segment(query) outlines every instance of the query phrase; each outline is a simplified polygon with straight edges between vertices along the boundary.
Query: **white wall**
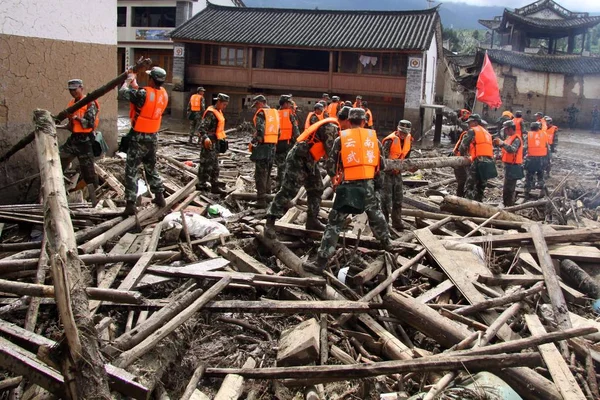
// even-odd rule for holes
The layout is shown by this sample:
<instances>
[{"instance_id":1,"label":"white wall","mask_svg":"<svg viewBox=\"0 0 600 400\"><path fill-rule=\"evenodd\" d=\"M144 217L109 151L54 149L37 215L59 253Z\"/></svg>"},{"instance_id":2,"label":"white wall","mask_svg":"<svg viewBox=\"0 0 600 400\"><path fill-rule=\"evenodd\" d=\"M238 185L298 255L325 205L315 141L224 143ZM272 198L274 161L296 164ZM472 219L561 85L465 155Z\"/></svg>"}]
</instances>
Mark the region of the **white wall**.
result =
<instances>
[{"instance_id":1,"label":"white wall","mask_svg":"<svg viewBox=\"0 0 600 400\"><path fill-rule=\"evenodd\" d=\"M434 35L430 47L426 53L426 63L425 90L425 96L424 100L426 104L433 104L435 99L435 81L437 73L438 52L437 51L438 47L437 40L437 35Z\"/></svg>"},{"instance_id":2,"label":"white wall","mask_svg":"<svg viewBox=\"0 0 600 400\"><path fill-rule=\"evenodd\" d=\"M117 0L94 0L92 7L86 6L82 0L61 0L57 1L39 0L0 0L0 30L1 34L88 43L116 45L117 41Z\"/></svg>"}]
</instances>

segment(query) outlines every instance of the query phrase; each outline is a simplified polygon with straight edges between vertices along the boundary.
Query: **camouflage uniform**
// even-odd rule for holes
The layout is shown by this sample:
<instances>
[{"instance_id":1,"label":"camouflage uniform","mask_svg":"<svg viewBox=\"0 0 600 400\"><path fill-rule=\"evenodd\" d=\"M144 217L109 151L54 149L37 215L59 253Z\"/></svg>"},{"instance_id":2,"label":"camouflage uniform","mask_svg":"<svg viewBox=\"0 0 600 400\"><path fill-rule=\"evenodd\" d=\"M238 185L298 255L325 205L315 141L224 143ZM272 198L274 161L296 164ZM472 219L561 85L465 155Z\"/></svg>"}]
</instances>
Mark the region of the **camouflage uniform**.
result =
<instances>
[{"instance_id":1,"label":"camouflage uniform","mask_svg":"<svg viewBox=\"0 0 600 400\"><path fill-rule=\"evenodd\" d=\"M506 207L514 205L515 201L515 192L517 183L522 177L522 165L516 164L504 163L505 171L503 189L503 203ZM521 138L516 137L510 145L506 143L502 143L501 146L507 153L516 154L521 145Z\"/></svg>"},{"instance_id":2,"label":"camouflage uniform","mask_svg":"<svg viewBox=\"0 0 600 400\"><path fill-rule=\"evenodd\" d=\"M381 207L386 221L389 221L389 215L392 214L392 222L396 221L396 226L400 229L402 224L401 220L403 193L403 187L402 174L389 171L384 174ZM385 158L388 159L389 157L392 141L388 140L383 145L383 153ZM400 139L402 146L405 139ZM409 158L410 152L405 157L405 159Z\"/></svg>"},{"instance_id":3,"label":"camouflage uniform","mask_svg":"<svg viewBox=\"0 0 600 400\"><path fill-rule=\"evenodd\" d=\"M383 244L384 248L389 248L390 244L390 239L388 225L381 210L381 201L379 193L383 185L383 179L382 174L377 173L374 179L354 181L348 181L341 183L344 185L353 185L358 187L362 187L366 190L365 205L365 211L368 217L370 227L375 237ZM332 209L329 214L328 222L318 252L318 258L328 260L335 252L338 240L348 214ZM337 172L338 164L342 165L339 159L341 156L341 138L336 138L331 152L331 156L327 161L328 174L333 177ZM380 170L384 169L383 151L381 147L381 143L378 142L380 153Z\"/></svg>"},{"instance_id":4,"label":"camouflage uniform","mask_svg":"<svg viewBox=\"0 0 600 400\"><path fill-rule=\"evenodd\" d=\"M158 193L162 194L164 190L161 179L156 168L156 154L158 146L158 134L138 133L132 128L129 133L130 139L127 155L125 174L125 197L128 202L135 202L137 198L138 180L138 171L140 164L143 164L144 169L148 183L152 192L156 195ZM146 90L142 88L136 90L123 87L118 91L123 98L130 101L136 108L137 113L143 106L146 99Z\"/></svg>"},{"instance_id":5,"label":"camouflage uniform","mask_svg":"<svg viewBox=\"0 0 600 400\"><path fill-rule=\"evenodd\" d=\"M468 167L466 166L453 167L453 169L457 184L456 196L461 197L465 197L465 187L468 174ZM465 137L460 138L460 135L458 140L456 145L458 149L458 155L463 156L469 156L468 149L466 153L464 153L460 150L461 148L461 143L457 143ZM461 133L468 130L468 125L461 121L460 125Z\"/></svg>"},{"instance_id":6,"label":"camouflage uniform","mask_svg":"<svg viewBox=\"0 0 600 400\"><path fill-rule=\"evenodd\" d=\"M262 202L265 198L267 193L270 193L271 189L271 179L270 174L272 169L275 149L275 145L270 143L263 143L266 125L264 112L260 112L256 117L256 133L253 139L253 150L250 159L255 162L255 182L257 194L257 201Z\"/></svg>"},{"instance_id":7,"label":"camouflage uniform","mask_svg":"<svg viewBox=\"0 0 600 400\"><path fill-rule=\"evenodd\" d=\"M89 133L72 133L64 144L60 148L60 152L61 164L64 170L76 157L78 159L81 176L87 184L94 184L97 188L98 184L98 178L95 172L94 163L94 157L92 144L95 139L94 132ZM89 103L89 105L81 121L82 128L92 128L94 127L98 109L95 102Z\"/></svg>"},{"instance_id":8,"label":"camouflage uniform","mask_svg":"<svg viewBox=\"0 0 600 400\"><path fill-rule=\"evenodd\" d=\"M278 218L282 217L285 212L289 207L289 201L294 198L298 191L300 186L304 185L307 192L308 206L307 213L308 217L317 217L320 206L321 197L324 189L317 161L315 161L309 151L311 146L306 142L298 142L292 147L287 156L285 164L285 172L281 187L275 196L268 209L267 215ZM315 135L318 141L324 143L326 153L329 157L335 139L338 135L338 127L334 124L326 124L318 129Z\"/></svg>"},{"instance_id":9,"label":"camouflage uniform","mask_svg":"<svg viewBox=\"0 0 600 400\"><path fill-rule=\"evenodd\" d=\"M198 178L198 187L205 186L208 181L210 181L212 187L217 187L219 174L218 153L216 146L216 132L218 121L213 112L207 112L206 116L202 121L199 127L199 131L201 135L200 142L201 148L199 165L197 174ZM213 144L212 149L206 149L203 143L206 138L210 138Z\"/></svg>"},{"instance_id":10,"label":"camouflage uniform","mask_svg":"<svg viewBox=\"0 0 600 400\"><path fill-rule=\"evenodd\" d=\"M297 139L300 134L298 125L298 121L297 117L294 113L290 113L290 118L292 125L293 129L292 133L292 137L289 142L281 141L277 143L276 148L274 159L277 168L276 187L276 191L279 191L283 181L285 172L287 155L289 154L290 150L295 144Z\"/></svg>"},{"instance_id":11,"label":"camouflage uniform","mask_svg":"<svg viewBox=\"0 0 600 400\"><path fill-rule=\"evenodd\" d=\"M481 156L472 162L470 166L467 167L467 177L465 185L465 198L481 202L483 200L485 189L487 185L487 179L480 179L478 171L480 163L491 163L495 165L494 159L490 157L485 157ZM469 129L461 142L459 149L461 154L469 154L470 145L474 141L475 135L473 130Z\"/></svg>"},{"instance_id":12,"label":"camouflage uniform","mask_svg":"<svg viewBox=\"0 0 600 400\"><path fill-rule=\"evenodd\" d=\"M312 125L320 121L319 117L316 114L312 114L309 121L310 123L310 125ZM322 113L325 114L325 112ZM325 116L324 117L325 119Z\"/></svg>"},{"instance_id":13,"label":"camouflage uniform","mask_svg":"<svg viewBox=\"0 0 600 400\"><path fill-rule=\"evenodd\" d=\"M544 173L547 161L546 157L532 156L528 155L528 143L527 136L524 132L523 136L524 144L524 155L525 159L524 163L525 171L525 177L524 194L527 199L530 195L531 189L535 187L541 189L543 193L546 189L544 177ZM535 183L537 177L537 185Z\"/></svg>"}]
</instances>

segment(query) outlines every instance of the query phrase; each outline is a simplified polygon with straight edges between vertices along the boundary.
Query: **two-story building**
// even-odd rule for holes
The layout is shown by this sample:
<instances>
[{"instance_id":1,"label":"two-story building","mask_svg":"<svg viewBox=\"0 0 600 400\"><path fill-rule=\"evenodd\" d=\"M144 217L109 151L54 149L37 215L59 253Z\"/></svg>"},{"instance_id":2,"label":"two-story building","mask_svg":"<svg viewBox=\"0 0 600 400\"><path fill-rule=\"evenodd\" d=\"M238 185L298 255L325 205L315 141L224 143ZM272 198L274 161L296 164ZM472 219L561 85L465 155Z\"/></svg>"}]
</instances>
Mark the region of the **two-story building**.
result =
<instances>
[{"instance_id":1,"label":"two-story building","mask_svg":"<svg viewBox=\"0 0 600 400\"><path fill-rule=\"evenodd\" d=\"M173 75L174 86L182 91L172 96L172 113L182 115L191 90L200 84L207 89L207 97L223 91L232 97L227 112L231 121L249 106L251 97L258 93L265 94L274 106L280 94L292 93L303 112L310 111L323 92L339 96L344 100L354 100L357 95L362 95L373 111L376 129L393 128L402 117L418 122L420 104L434 102L436 69L441 53L441 25L437 8L415 11L339 11L325 10L225 7L209 3L206 8L171 33L171 38L175 44Z\"/></svg>"}]
</instances>

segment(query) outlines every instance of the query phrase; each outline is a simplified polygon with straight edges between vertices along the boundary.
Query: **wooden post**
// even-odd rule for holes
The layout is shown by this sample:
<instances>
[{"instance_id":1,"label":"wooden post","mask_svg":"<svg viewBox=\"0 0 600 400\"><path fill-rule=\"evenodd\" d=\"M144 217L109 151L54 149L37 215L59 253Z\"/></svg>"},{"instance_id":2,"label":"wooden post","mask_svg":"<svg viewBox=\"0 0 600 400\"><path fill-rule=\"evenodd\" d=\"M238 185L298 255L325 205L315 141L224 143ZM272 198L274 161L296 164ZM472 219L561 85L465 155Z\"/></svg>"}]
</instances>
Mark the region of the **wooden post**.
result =
<instances>
[{"instance_id":1,"label":"wooden post","mask_svg":"<svg viewBox=\"0 0 600 400\"><path fill-rule=\"evenodd\" d=\"M61 356L61 367L65 382L65 391L68 399L91 398L111 398L104 364L100 355L95 327L89 313L88 298L85 289L86 283L89 279L78 256L76 241L67 201L57 142L55 125L49 111L37 109L34 113L36 148L40 171L45 212L45 236L47 240L49 259L54 281L56 303L65 334L66 351Z\"/></svg>"},{"instance_id":2,"label":"wooden post","mask_svg":"<svg viewBox=\"0 0 600 400\"><path fill-rule=\"evenodd\" d=\"M442 131L443 116L441 108L436 108L435 111L435 123L434 136L433 143L434 147L440 146L439 145L441 141Z\"/></svg>"}]
</instances>

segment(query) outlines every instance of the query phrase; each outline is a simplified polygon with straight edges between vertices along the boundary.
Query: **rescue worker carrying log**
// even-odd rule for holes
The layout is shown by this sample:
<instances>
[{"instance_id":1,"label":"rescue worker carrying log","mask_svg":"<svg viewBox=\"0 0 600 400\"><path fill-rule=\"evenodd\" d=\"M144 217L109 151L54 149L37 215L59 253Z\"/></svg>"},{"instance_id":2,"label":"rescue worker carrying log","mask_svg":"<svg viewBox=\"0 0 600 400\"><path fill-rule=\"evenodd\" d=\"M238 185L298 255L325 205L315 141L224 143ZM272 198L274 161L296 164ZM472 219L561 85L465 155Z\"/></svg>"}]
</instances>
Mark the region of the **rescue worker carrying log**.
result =
<instances>
[{"instance_id":1,"label":"rescue worker carrying log","mask_svg":"<svg viewBox=\"0 0 600 400\"><path fill-rule=\"evenodd\" d=\"M350 108L345 106L340 112L337 118L327 118L312 125L299 136L296 143L290 151L286 159L284 178L280 189L276 194L267 211L267 217L266 232L269 237L274 238L275 234L274 226L276 219L281 218L289 207L289 202L297 193L300 186L304 185L307 193L307 212L306 229L324 231L326 227L317 219L324 187L318 165L319 161L323 158L330 158L334 141L338 136L342 127L349 127L348 117Z\"/></svg>"},{"instance_id":2,"label":"rescue worker carrying log","mask_svg":"<svg viewBox=\"0 0 600 400\"><path fill-rule=\"evenodd\" d=\"M324 107L323 103L319 102L317 102L314 106L314 111L310 112L307 116L305 123L304 129L306 129L310 126L324 119L325 118L324 111Z\"/></svg>"},{"instance_id":3,"label":"rescue worker carrying log","mask_svg":"<svg viewBox=\"0 0 600 400\"><path fill-rule=\"evenodd\" d=\"M93 143L95 140L95 130L99 123L99 106L97 101L93 101L68 116L69 122L67 126L71 133L68 139L60 148L60 153L61 163L63 170L77 157L81 175L87 186L91 203L94 207L97 203L95 191L98 186L98 179L95 172L94 161ZM83 91L83 81L80 79L73 79L68 81L68 89L72 98L69 103L68 108L84 97Z\"/></svg>"},{"instance_id":4,"label":"rescue worker carrying log","mask_svg":"<svg viewBox=\"0 0 600 400\"><path fill-rule=\"evenodd\" d=\"M392 245L387 224L381 210L380 198L378 193L383 185L381 171L384 167L383 152L375 131L364 128L365 122L365 111L360 108L352 108L349 112L350 129L343 130L339 137L335 139L330 157L327 161L328 173L335 185L336 180L341 180L341 184L337 187L335 200L329 215L328 223L318 250L318 257L316 263L305 263L305 268L312 272L322 274L329 260L335 252L340 233L349 214L357 215L366 212L369 220L370 228L385 250L392 251Z\"/></svg>"},{"instance_id":5,"label":"rescue worker carrying log","mask_svg":"<svg viewBox=\"0 0 600 400\"><path fill-rule=\"evenodd\" d=\"M191 96L188 104L187 111L188 118L190 121L190 133L189 143L193 143L193 138L196 137L196 133L200 127L206 107L204 96L205 90L202 86L197 88L197 93Z\"/></svg>"},{"instance_id":6,"label":"rescue worker carrying log","mask_svg":"<svg viewBox=\"0 0 600 400\"><path fill-rule=\"evenodd\" d=\"M545 116L544 119L547 124L547 137L550 150L548 153L546 168L547 177L550 177L551 168L552 160L552 154L556 152L556 147L558 143L558 127L553 124L553 120L550 116Z\"/></svg>"},{"instance_id":7,"label":"rescue worker carrying log","mask_svg":"<svg viewBox=\"0 0 600 400\"><path fill-rule=\"evenodd\" d=\"M279 115L280 129L278 141L276 146L275 161L277 168L276 191L278 191L282 183L284 175L286 158L288 153L296 141L300 133L299 132L298 124L296 115L292 108L292 100L290 95L281 95L279 101Z\"/></svg>"},{"instance_id":8,"label":"rescue worker carrying log","mask_svg":"<svg viewBox=\"0 0 600 400\"><path fill-rule=\"evenodd\" d=\"M264 95L259 95L253 98L252 108L256 109L253 121L255 129L255 133L251 142L251 149L252 153L250 159L255 162L255 182L257 194L257 200L254 206L258 208L267 208L266 196L270 191L271 181L270 174L272 169L275 149L279 135L279 115L278 111L269 107L266 99Z\"/></svg>"},{"instance_id":9,"label":"rescue worker carrying log","mask_svg":"<svg viewBox=\"0 0 600 400\"><path fill-rule=\"evenodd\" d=\"M503 204L506 208L515 204L515 193L517 181L524 177L523 166L523 140L522 133L518 131L514 121L504 121L503 128L506 139L504 141L499 138L494 138L494 144L501 147L502 151L502 159L504 167Z\"/></svg>"},{"instance_id":10,"label":"rescue worker carrying log","mask_svg":"<svg viewBox=\"0 0 600 400\"><path fill-rule=\"evenodd\" d=\"M546 132L541 129L540 123L536 122L531 122L530 129L524 142L525 170L525 184L524 191L525 199L529 200L531 190L534 186L542 190L542 196L546 190L544 178L544 171L549 149L547 136Z\"/></svg>"},{"instance_id":11,"label":"rescue worker carrying log","mask_svg":"<svg viewBox=\"0 0 600 400\"><path fill-rule=\"evenodd\" d=\"M391 212L392 227L397 230L402 231L404 228L401 216L402 209L403 189L402 175L400 171L394 170L385 173L384 178L384 189L382 193L382 211L387 222ZM412 139L411 132L411 122L407 120L400 120L396 130L383 139L382 144L385 159L400 160L405 159L409 157L411 150Z\"/></svg>"},{"instance_id":12,"label":"rescue worker carrying log","mask_svg":"<svg viewBox=\"0 0 600 400\"><path fill-rule=\"evenodd\" d=\"M162 87L166 78L166 70L156 66L145 72L149 75L148 86L138 89L137 83L128 78L118 94L130 102L132 119L132 129L129 134L130 136L127 155L125 174L125 187L126 207L123 215L135 215L135 203L137 198L138 180L138 167L143 163L146 178L155 197L152 201L160 207L165 207L166 203L163 195L164 189L161 179L156 168L156 156L158 145L158 133L161 125L162 115L168 104L168 96L166 90Z\"/></svg>"},{"instance_id":13,"label":"rescue worker carrying log","mask_svg":"<svg viewBox=\"0 0 600 400\"><path fill-rule=\"evenodd\" d=\"M482 120L479 114L472 114L467 121L469 125L469 129L462 139L459 149L461 154L469 154L472 162L468 169L467 179L465 185L465 194L466 198L480 202L483 201L484 192L487 185L487 180L497 176L497 172L494 159L492 138L488 131L481 125Z\"/></svg>"},{"instance_id":14,"label":"rescue worker carrying log","mask_svg":"<svg viewBox=\"0 0 600 400\"><path fill-rule=\"evenodd\" d=\"M201 123L199 128L201 149L200 156L200 160L197 173L198 178L197 189L203 191L209 189L208 182L210 180L210 188L212 193L219 194L227 194L224 190L219 187L219 172L218 155L227 151L228 145L226 140L225 127L226 120L223 113L228 105L230 99L228 95L219 92L216 98L216 105L210 106L204 111Z\"/></svg>"}]
</instances>

